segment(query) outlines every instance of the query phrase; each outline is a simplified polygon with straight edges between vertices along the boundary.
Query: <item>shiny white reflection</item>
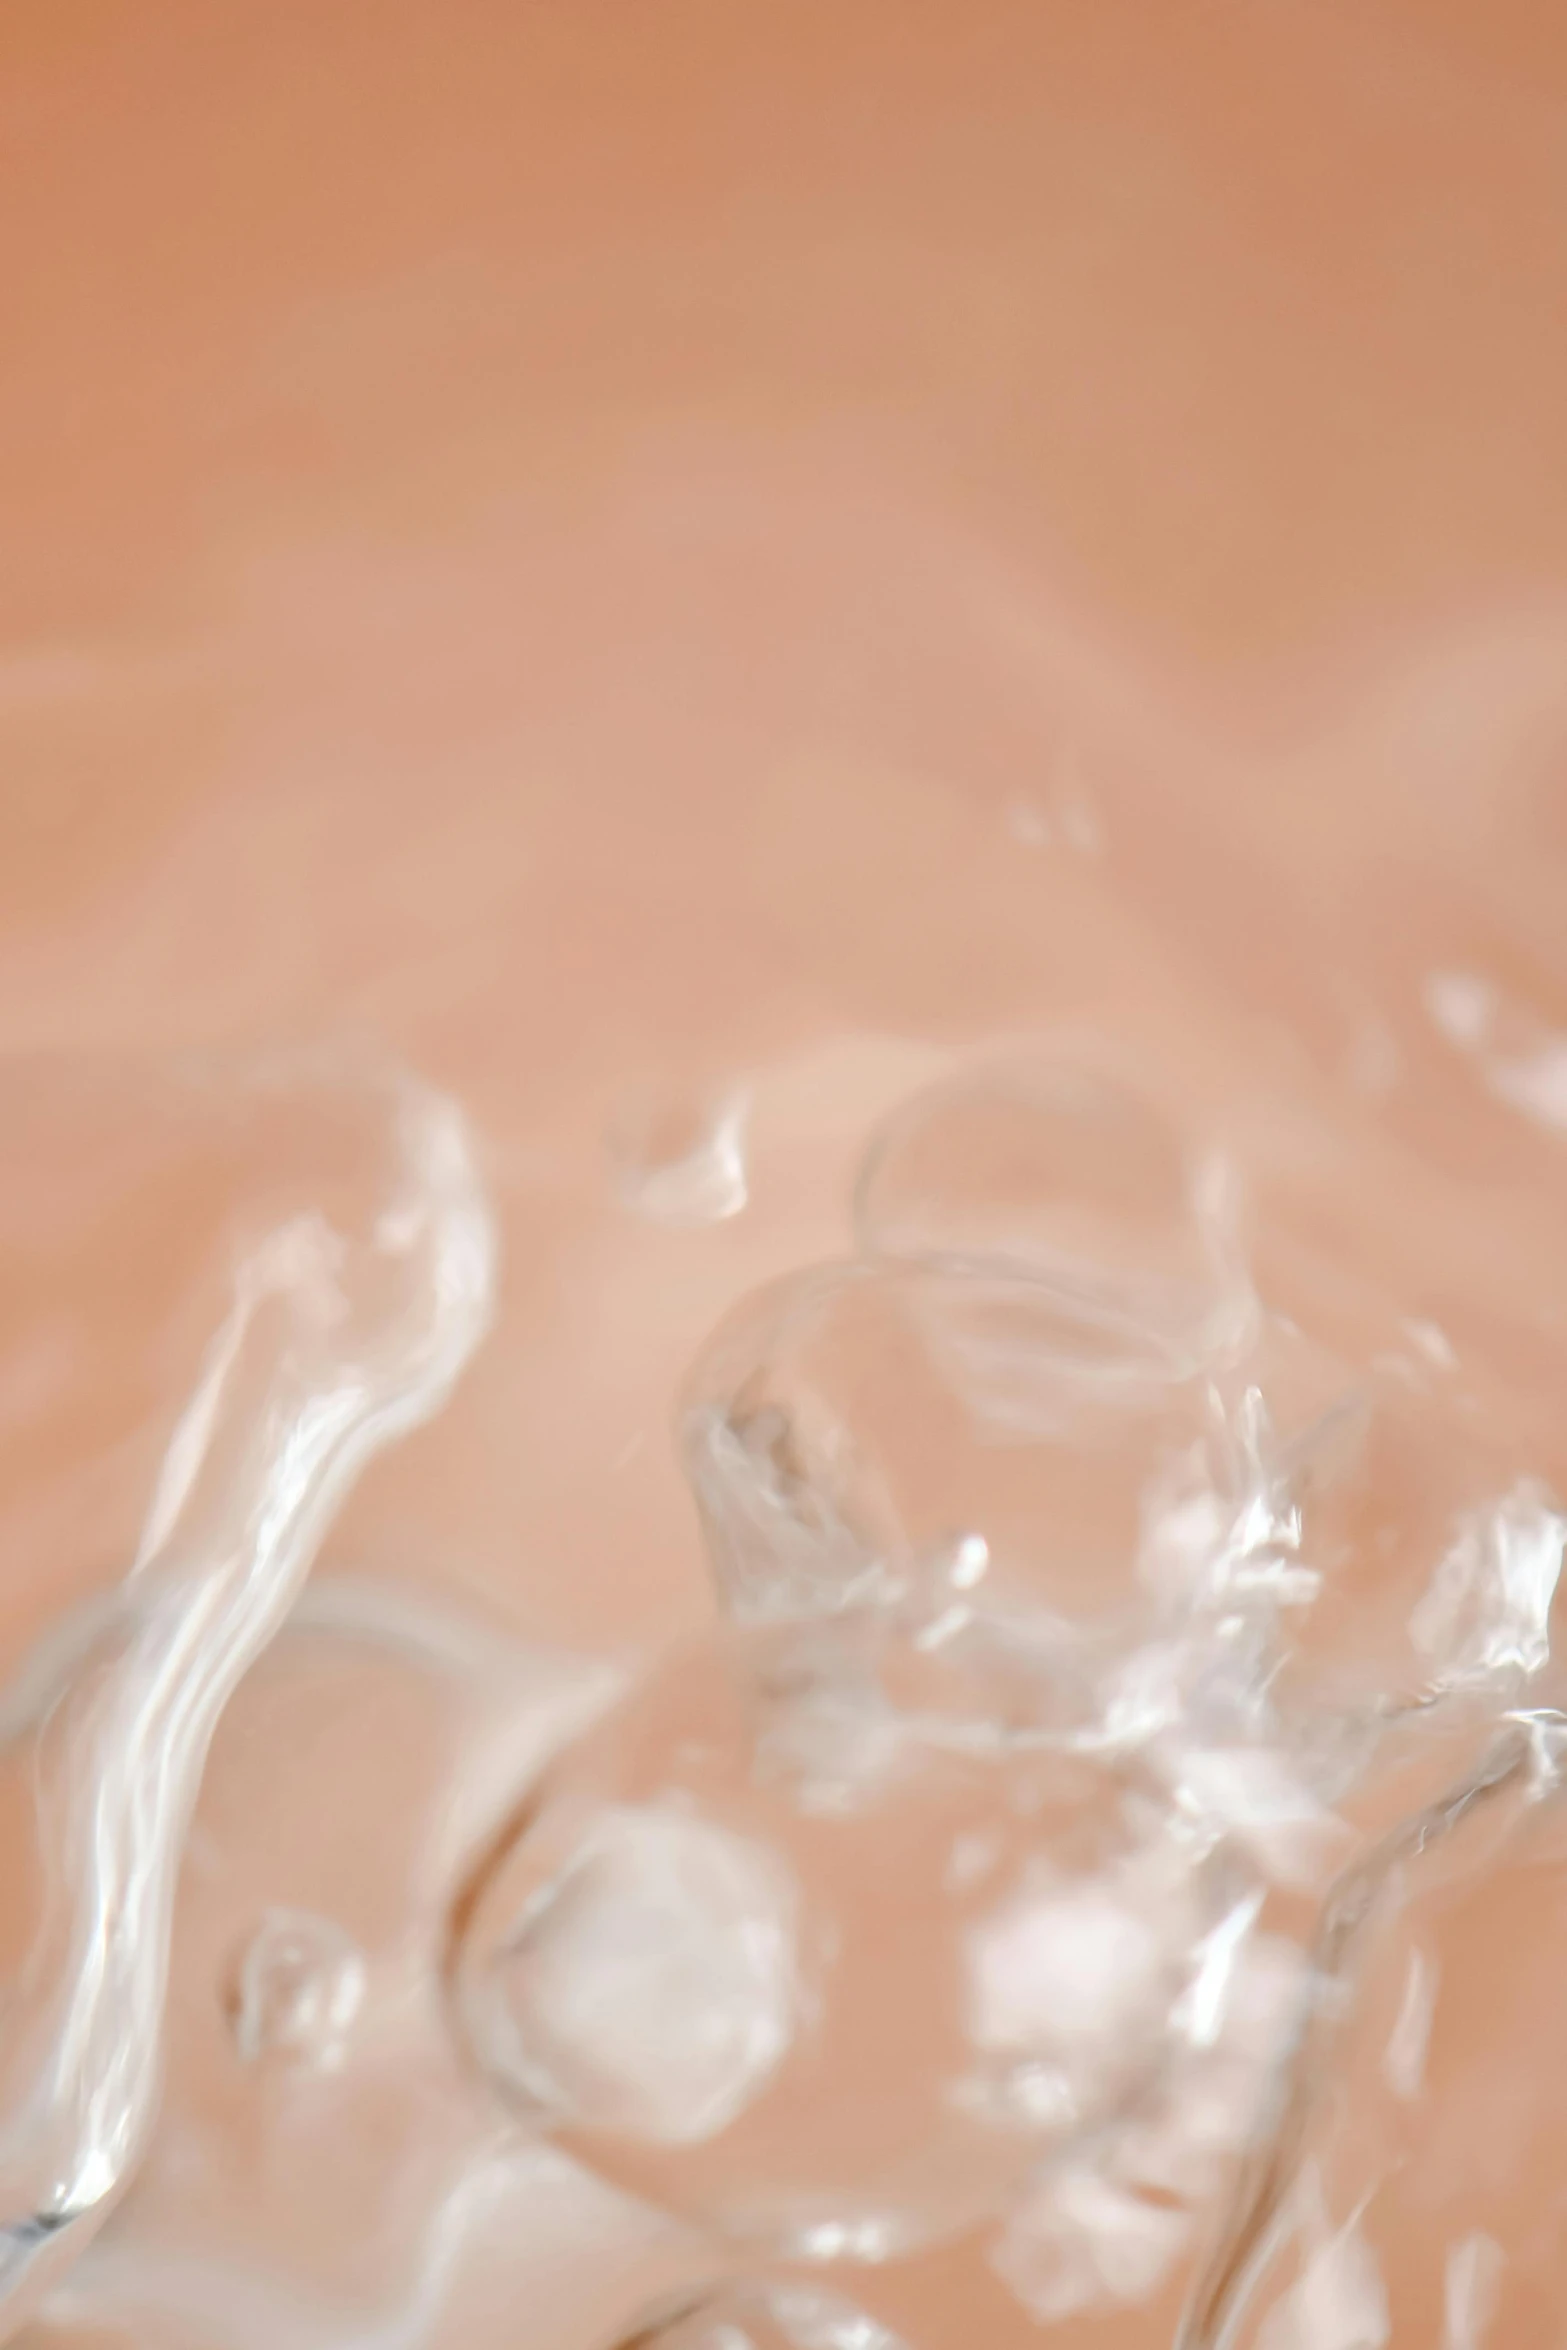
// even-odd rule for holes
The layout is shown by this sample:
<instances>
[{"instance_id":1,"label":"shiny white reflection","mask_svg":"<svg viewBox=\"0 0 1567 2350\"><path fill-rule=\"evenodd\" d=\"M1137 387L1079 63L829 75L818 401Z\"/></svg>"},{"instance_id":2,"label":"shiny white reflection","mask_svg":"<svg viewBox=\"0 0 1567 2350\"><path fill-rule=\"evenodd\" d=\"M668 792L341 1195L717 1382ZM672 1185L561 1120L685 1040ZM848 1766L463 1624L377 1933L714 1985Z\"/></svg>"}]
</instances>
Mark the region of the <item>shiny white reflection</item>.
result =
<instances>
[{"instance_id":1,"label":"shiny white reflection","mask_svg":"<svg viewBox=\"0 0 1567 2350\"><path fill-rule=\"evenodd\" d=\"M170 1441L130 1574L138 1599L50 1723L39 1763L40 1846L55 1873L42 1928L10 2013L0 2096L0 2338L16 2330L51 2277L75 2257L123 2186L143 2141L157 2095L171 1912L182 1847L212 1732L235 1684L284 1620L339 1503L372 1453L439 1409L489 1321L495 1240L462 1116L451 1102L401 1074L318 1059L263 1064L235 1084L240 1098L322 1100L338 1143L345 1117L356 1136L355 1199L368 1196L368 1213L346 1230L315 1211L292 1216L261 1237L233 1270L230 1309L209 1347L203 1376Z\"/></svg>"}]
</instances>

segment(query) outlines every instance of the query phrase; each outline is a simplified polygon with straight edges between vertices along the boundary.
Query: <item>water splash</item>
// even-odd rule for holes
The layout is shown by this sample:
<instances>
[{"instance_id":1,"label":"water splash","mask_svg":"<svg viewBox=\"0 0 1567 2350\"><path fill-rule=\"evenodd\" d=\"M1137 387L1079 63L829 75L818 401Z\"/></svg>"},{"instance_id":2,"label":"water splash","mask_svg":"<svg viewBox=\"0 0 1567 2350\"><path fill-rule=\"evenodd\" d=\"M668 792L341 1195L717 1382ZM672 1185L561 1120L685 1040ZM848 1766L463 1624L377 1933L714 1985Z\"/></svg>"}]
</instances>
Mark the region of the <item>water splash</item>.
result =
<instances>
[{"instance_id":1,"label":"water splash","mask_svg":"<svg viewBox=\"0 0 1567 2350\"><path fill-rule=\"evenodd\" d=\"M202 1376L167 1448L129 1574L136 1596L51 1722L39 1755L39 1843L53 1874L42 1925L9 2014L0 2098L0 2339L16 2331L49 2283L78 2255L122 2190L140 2152L157 2096L172 1903L184 1837L215 1725L237 1681L283 1622L336 1508L371 1455L440 1408L489 1322L495 1241L463 1120L453 1104L403 1074L325 1055L232 1069L214 1095L214 1119L283 1118L330 1206L293 1213L257 1233L231 1270L229 1310L209 1346Z\"/></svg>"},{"instance_id":2,"label":"water splash","mask_svg":"<svg viewBox=\"0 0 1567 2350\"><path fill-rule=\"evenodd\" d=\"M1107 2306L1130 2306L1148 2302L1165 2283L1185 2249L1196 2223L1191 2213L1083 2163L1050 2170L1026 2204L1012 2216L990 2254L991 2266L1040 2326L1057 2324L1074 2315Z\"/></svg>"},{"instance_id":3,"label":"water splash","mask_svg":"<svg viewBox=\"0 0 1567 2350\"><path fill-rule=\"evenodd\" d=\"M713 1641L667 1661L534 1786L455 1907L450 1973L454 2020L478 2067L525 2117L606 2178L730 2237L789 2259L883 2258L958 2231L994 2209L1050 2150L1096 2132L1158 2067L1169 2018L1187 1983L1192 1949L1235 1898L1229 1859L1166 1829L1140 1775L1058 1756L979 1761L896 1735L833 1807L802 1800L798 1733L815 1700L792 1670L794 1634L788 1630ZM781 1714L793 1734L782 1743L769 1734ZM955 1847L982 1863L952 1868Z\"/></svg>"},{"instance_id":4,"label":"water splash","mask_svg":"<svg viewBox=\"0 0 1567 2350\"><path fill-rule=\"evenodd\" d=\"M1307 2318L1327 2329L1336 2303L1370 2320L1379 2307L1380 2282L1344 2243L1356 2220L1335 2232L1321 2215L1312 2166L1312 2134L1320 2112L1331 2097L1364 1971L1386 1917L1397 1912L1407 1870L1430 1854L1441 1855L1492 1814L1508 1821L1534 1801L1533 1746L1525 1723L1506 1730L1472 1772L1437 1801L1417 1811L1344 1872L1323 1907L1283 2066L1223 2222L1221 2234L1194 2287L1177 2336L1176 2350L1235 2350L1284 2245L1297 2233L1306 2239L1301 2275L1268 2316L1278 2320L1280 2350L1294 2342L1336 2341L1332 2331L1299 2333Z\"/></svg>"},{"instance_id":5,"label":"water splash","mask_svg":"<svg viewBox=\"0 0 1567 2350\"><path fill-rule=\"evenodd\" d=\"M420 2219L408 2254L412 2275L401 2296L367 2312L346 2309L340 2296L312 2293L287 2280L269 2265L223 2259L201 2251L145 2249L111 2231L50 2298L49 2316L63 2324L130 2332L132 2340L198 2342L213 2350L429 2350L443 2339L466 2256L500 2220L515 2234L527 2230L527 2214L548 2197L552 2178L536 2147L483 2145L453 2171Z\"/></svg>"}]
</instances>

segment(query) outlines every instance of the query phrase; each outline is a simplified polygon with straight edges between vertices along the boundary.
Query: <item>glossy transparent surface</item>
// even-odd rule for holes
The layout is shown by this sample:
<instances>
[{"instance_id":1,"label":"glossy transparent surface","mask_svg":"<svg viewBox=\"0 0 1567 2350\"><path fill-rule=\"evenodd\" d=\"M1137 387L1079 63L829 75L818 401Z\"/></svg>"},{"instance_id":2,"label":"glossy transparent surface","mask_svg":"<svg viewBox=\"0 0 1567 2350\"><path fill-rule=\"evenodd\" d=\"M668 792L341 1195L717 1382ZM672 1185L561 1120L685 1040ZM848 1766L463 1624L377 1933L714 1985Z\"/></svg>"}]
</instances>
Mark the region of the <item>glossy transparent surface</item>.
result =
<instances>
[{"instance_id":1,"label":"glossy transparent surface","mask_svg":"<svg viewBox=\"0 0 1567 2350\"><path fill-rule=\"evenodd\" d=\"M905 1594L922 1559L970 1534L984 1539L995 1577L1039 1613L1086 1624L1149 1613L1158 1598L1135 1573L1144 1520L1188 1466L1194 1486L1208 1469L1209 1397L1143 1326L1104 1322L1020 1281L859 1263L804 1272L749 1301L714 1338L688 1385L682 1416L685 1451L728 1603L741 1620L828 1613Z\"/></svg>"},{"instance_id":2,"label":"glossy transparent surface","mask_svg":"<svg viewBox=\"0 0 1567 2350\"><path fill-rule=\"evenodd\" d=\"M91 1549L103 1519L66 1520L63 1567L83 1577L105 1564L123 1578L83 1623L64 1676L16 1727L29 1744L33 1815L13 1864L33 1879L30 1932L18 1922L4 2061L0 2171L11 2210L0 2269L0 2310L11 2327L103 2219L143 2149L156 2103L173 1905L183 1850L211 1738L239 1679L285 1620L328 1523L360 1466L380 1447L439 1408L489 1320L493 1248L488 1212L456 1107L395 1072L322 1057L127 1074L36 1063L11 1071L4 1245L23 1296L7 1336L16 1377L31 1375L31 1425L13 1435L27 1467L12 1485L12 1540L20 1509L46 1513L76 1502L82 1467L77 1362L118 1416L131 1461L148 1459L147 1433L114 1369L119 1349L135 1351L150 1381L160 1350L187 1350L194 1386L164 1440L134 1539L117 1558ZM164 1258L137 1250L138 1227L161 1232L167 1202L177 1202L177 1246Z\"/></svg>"},{"instance_id":3,"label":"glossy transparent surface","mask_svg":"<svg viewBox=\"0 0 1567 2350\"><path fill-rule=\"evenodd\" d=\"M549 1772L460 1904L453 1998L476 2059L515 2107L604 2174L737 2237L808 2257L882 2258L985 2216L1044 2152L1099 2129L1163 2070L1206 1936L1246 1888L1210 1841L1174 1830L1157 1785L1080 1759L1040 1755L981 1760L925 1743L857 1697L800 1683L792 1651L755 1635L676 1658Z\"/></svg>"},{"instance_id":4,"label":"glossy transparent surface","mask_svg":"<svg viewBox=\"0 0 1567 2350\"><path fill-rule=\"evenodd\" d=\"M1499 1707L1553 1693L1473 1634L1469 1599L1509 1554L1458 1547L1451 1642L1411 1638L1426 1537L1530 1481L1567 1494L1559 1091L1567 577L1561 24L1526 0L1280 0L1267 8L811 0L787 13L330 0L224 13L148 0L132 14L16 0L0 73L6 560L0 580L0 1028L6 1048L130 1055L368 1025L472 1115L507 1253L492 1339L436 1424L376 1460L325 1543L321 1563L436 1596L480 1636L641 1659L707 1620L705 1566L666 1422L703 1337L760 1286L855 1247L847 1205L865 1142L916 1093L1040 1049L1145 1095L1200 1163L1214 1145L1246 1179L1252 1283L1358 1384L1412 1323L1485 1410L1483 1490L1460 1476L1363 1615L1336 1562L1384 1512L1334 1501L1317 1600L1289 1549L1219 1670L1145 1656L1113 1708L1175 1804L1220 1805L1297 1878L1276 1931L1302 1944L1332 1872L1471 1767ZM238 2058L220 1989L268 1906L371 1929L346 1888L394 1851L419 1741L371 1721L345 1800L290 1809L299 1880L258 1866L175 2005L204 2022L180 2096L226 2081L204 2152L221 2188L231 2133L279 2149L240 2254L193 2187L171 2094L131 2190L28 2331L71 2350L215 2350L592 2350L713 2256L524 2140L482 2084L461 2112L497 2134L481 2161L419 2167L443 2130L411 2087L408 2128L364 2133L409 2180L373 2228L333 2100L377 2046L374 1966L340 2073ZM162 1456L230 1301L220 1283L176 1345L115 1347L98 1382L52 1337L5 1380L5 1710L25 1714L35 1646L132 1559ZM1037 2340L975 2241L840 2283L914 2345ZM161 1194L90 1285L98 1302L180 1295L181 1200ZM741 1212L681 1222L704 1103L746 1093ZM1183 2289L1179 2260L1153 2294L1049 2321L1058 2340L1138 2350L1169 2342ZM1048 2225L1116 2243L1120 2204L1080 2193ZM1481 2325L1484 2248L1464 2256L1446 2331ZM898 1701L931 1709L924 1651L899 1652ZM672 1090L676 1117L626 1134L621 1109ZM34 1845L24 1765L15 1815L18 1881ZM32 1886L7 1879L4 1915L27 1937ZM1514 1579L1526 1654L1542 1584ZM31 1399L65 1361L47 1432ZM1201 1735L1170 1739L1201 1682Z\"/></svg>"},{"instance_id":5,"label":"glossy transparent surface","mask_svg":"<svg viewBox=\"0 0 1567 2350\"><path fill-rule=\"evenodd\" d=\"M892 2333L839 2297L794 2283L719 2289L694 2301L684 2300L635 2322L613 2350L907 2350Z\"/></svg>"},{"instance_id":6,"label":"glossy transparent surface","mask_svg":"<svg viewBox=\"0 0 1567 2350\"><path fill-rule=\"evenodd\" d=\"M1474 1776L1377 1850L1330 1903L1316 1957L1324 1981L1301 2024L1280 2107L1261 2136L1233 2229L1198 2296L1183 2342L1267 2344L1270 2350L1425 2339L1475 2345L1551 2339L1567 2308L1559 2219L1562 2121L1552 2086L1559 2029L1556 1981L1567 1892L1567 1856L1558 1773L1562 1726L1555 1717L1505 1738Z\"/></svg>"},{"instance_id":7,"label":"glossy transparent surface","mask_svg":"<svg viewBox=\"0 0 1567 2350\"><path fill-rule=\"evenodd\" d=\"M172 1950L165 2077L158 2129L130 2187L122 2221L71 2275L52 2304L90 2327L129 2312L152 2339L238 2350L268 2338L324 2343L410 2322L439 2324L471 2264L504 2281L516 2256L538 2263L535 2230L556 2228L562 2167L501 2129L453 2053L439 1988L452 1877L502 1815L518 1779L610 1694L614 1678L594 1666L519 1645L490 1624L385 1578L334 1572L311 1581L274 1646L237 1692L216 1735L186 1845Z\"/></svg>"},{"instance_id":8,"label":"glossy transparent surface","mask_svg":"<svg viewBox=\"0 0 1567 2350\"><path fill-rule=\"evenodd\" d=\"M1071 1060L1021 1056L964 1073L899 1106L868 1146L855 1192L855 1234L865 1254L1029 1278L1128 1332L1158 1334L1174 1360L1196 1366L1215 1355L1244 1320L1248 1301L1236 1252L1234 1178L1216 1151L1203 1161L1137 1089Z\"/></svg>"},{"instance_id":9,"label":"glossy transparent surface","mask_svg":"<svg viewBox=\"0 0 1567 2350\"><path fill-rule=\"evenodd\" d=\"M299 1604L275 1670L246 1680L210 1780L219 1815L161 1824L186 1873L164 2133L138 2178L128 2239L72 2275L55 2308L233 2330L203 2278L269 2275L270 2243L289 2240L288 2325L318 2332L324 2309L446 2308L463 2266L505 2237L557 2157L755 2257L884 2265L989 2222L991 2274L1040 2323L1112 2323L1188 2295L1193 2343L1219 2342L1268 2232L1320 2073L1347 2088L1309 2019L1351 1988L1350 1960L1384 1879L1514 1782L1537 1795L1555 1767L1548 1715L1487 1764L1498 1722L1550 1679L1564 1520L1527 1444L1460 1381L1446 1336L1406 1316L1393 1347L1329 1348L1271 1305L1242 1250L1244 1161L1228 1183L1227 1315L1177 1345L1163 1298L1140 1321L1093 1261L933 1249L810 1269L745 1300L702 1350L682 1392L678 1430L730 1628L676 1653L615 1699L613 1672L535 1657L394 1582L328 1580ZM227 1430L260 1495L240 1522L284 1529L300 1443L279 1378L340 1377L361 1410L374 1404L342 1305L306 1311L324 1368L285 1339L254 1417L222 1410L271 1247L220 1187L241 1298L167 1444L151 1502L155 1556ZM17 1758L48 1775L148 1607L136 1575L78 1610L22 1677L13 1707ZM453 1256L436 1256L421 1312L456 1318L430 1378L448 1382L488 1308L488 1214L454 1126L430 1164L452 1181ZM1322 2217L1259 2341L1309 2341L1337 2224ZM966 1210L1015 1227L1032 1179L1054 1215L1053 1162L992 1165L976 1151ZM420 1241L421 1206L376 1206L368 1244L395 1261ZM347 1244L300 1246L295 1212L281 1278L320 1281ZM245 1161L271 1214L287 1192L265 1128ZM330 1143L307 1130L302 1164L332 1197ZM1450 2290L1491 2293L1496 2261L1483 2250ZM224 1559L224 1517L189 1541L193 1561ZM179 1764L178 1740L147 1734L160 1775ZM1033 1061L1029 1103L1054 1098L1049 1062ZM43 2240L59 2274L76 2256L60 2230ZM206 1687L199 1647L173 1691ZM753 2321L782 2322L760 2286Z\"/></svg>"}]
</instances>

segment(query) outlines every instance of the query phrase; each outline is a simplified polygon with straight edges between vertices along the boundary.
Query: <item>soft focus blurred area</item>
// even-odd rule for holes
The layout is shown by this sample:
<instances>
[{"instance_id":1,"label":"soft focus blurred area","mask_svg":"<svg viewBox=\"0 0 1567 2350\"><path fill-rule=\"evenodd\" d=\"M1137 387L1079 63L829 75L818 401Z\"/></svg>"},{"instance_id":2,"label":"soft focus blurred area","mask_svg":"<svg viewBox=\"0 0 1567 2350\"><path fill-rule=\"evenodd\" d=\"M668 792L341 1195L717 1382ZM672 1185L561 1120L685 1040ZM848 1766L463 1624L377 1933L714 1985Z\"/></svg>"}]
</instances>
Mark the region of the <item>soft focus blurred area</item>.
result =
<instances>
[{"instance_id":1,"label":"soft focus blurred area","mask_svg":"<svg viewBox=\"0 0 1567 2350\"><path fill-rule=\"evenodd\" d=\"M74 1756L126 1756L123 1884L4 2014L92 2076L91 1970L115 1973L150 2069L130 2080L113 2194L126 2199L81 2257L26 2288L28 2350L1530 2350L1567 2311L1567 2280L1503 2301L1548 2229L1501 2188L1407 2290L1399 2265L1461 2170L1460 2130L1409 2190L1375 2281L1355 2126L1316 2115L1293 2141L1311 2246L1279 2307L1226 2334L1194 2278L1220 2222L1306 1950L1367 1907L1269 1839L1360 1857L1417 1810L1455 1854L1555 1768L1548 1668L1567 1366L1567 30L1533 0L17 0L0 18L0 1707L6 1864L30 1899L66 1855L113 1842ZM1276 1730L1123 1763L1122 1618L1074 1593L1086 1697L1001 1835L956 1718L841 1848L821 1820L858 1815L836 1710L784 1828L735 1757L707 1643L735 1638L747 1689L819 1678L774 1652L803 1577L877 1575L901 1541L966 1608L993 1445L1029 1445L996 1528L1092 1521L1106 1560L1147 1545L1202 1412L1221 1416L1276 1547L1396 1560L1458 1492L1441 1607L1351 1608L1258 1673ZM1477 2015L1487 1929L1428 1887L1378 1948L1337 2077L1410 2130L1451 1943ZM568 1872L576 1908L550 1907L506 1843L540 1762L619 1677L693 1639L688 1701L654 1693L588 1746L617 1823ZM1167 1965L1257 1954L1234 2043L1143 2112L1142 2169L1097 2171ZM978 2180L974 2076L902 2081L955 1994L922 1936L943 1901L974 1908L969 2019L1028 2181L1028 2219L999 2224ZM1021 1419L1011 1385L1046 1354L1154 1320L1166 1419L1137 1390L1135 1438ZM796 2083L760 1836L832 1915L819 2071ZM27 2131L68 2106L58 2072L0 2059L0 2225L83 2179L51 2142L42 2174ZM900 2226L788 2202L768 2167L817 2115L858 2191L879 2096ZM646 1978L589 1986L601 1932L649 1952L673 2022L635 2162L615 2049L638 2043ZM1287 1333L1255 1443L1245 1381L1199 1397L1241 1291ZM1565 1929L1531 1812L1495 1866L1520 1946ZM1377 1382L1359 1498L1338 1510L1328 1355ZM899 1365L910 1329L987 1381L977 1448ZM984 1321L940 1282L1042 1281L1077 1335ZM1045 2088L1017 1971L1096 2007ZM1343 1758L1392 1718L1437 1709L1431 1753L1361 1780ZM1172 1892L1162 1793L1224 1834ZM895 1261L882 1299L786 1286L800 1267ZM927 1691L929 1622L864 1669ZM508 1903L558 1938L516 1960Z\"/></svg>"},{"instance_id":2,"label":"soft focus blurred area","mask_svg":"<svg viewBox=\"0 0 1567 2350\"><path fill-rule=\"evenodd\" d=\"M482 1449L507 1486L511 1540L576 1553L569 1598L539 1575L539 1607L663 1604L648 1533L657 1446L609 1479L714 1309L750 1277L836 1246L837 1155L933 1049L1109 1018L1212 1058L1216 1027L1250 1030L1254 1081L1378 1055L1377 1004L1442 950L1557 985L1564 564L1561 56L1551 25L1526 6L794 8L767 16L702 7L94 8L10 11L0 72L4 124L3 992L8 1043L121 1047L368 1025L464 1096L486 1135L509 1220L508 1326L538 1336L536 1377L494 1366ZM700 1085L776 1069L775 1149L758 1158L754 1220L621 1263L595 1238L597 1135L617 1087L655 1072ZM471 1459L442 1471L444 1546L462 1555Z\"/></svg>"}]
</instances>

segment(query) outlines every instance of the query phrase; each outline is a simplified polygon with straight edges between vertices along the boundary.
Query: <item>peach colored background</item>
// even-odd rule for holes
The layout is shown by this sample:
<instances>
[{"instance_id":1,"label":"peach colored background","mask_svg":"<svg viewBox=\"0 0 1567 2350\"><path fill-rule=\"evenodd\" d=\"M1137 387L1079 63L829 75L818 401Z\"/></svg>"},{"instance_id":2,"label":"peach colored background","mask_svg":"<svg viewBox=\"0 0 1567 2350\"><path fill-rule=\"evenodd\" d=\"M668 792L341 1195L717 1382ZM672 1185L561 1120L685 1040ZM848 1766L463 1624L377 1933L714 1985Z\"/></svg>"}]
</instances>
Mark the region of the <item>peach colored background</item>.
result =
<instances>
[{"instance_id":1,"label":"peach colored background","mask_svg":"<svg viewBox=\"0 0 1567 2350\"><path fill-rule=\"evenodd\" d=\"M486 1139L509 1242L505 1321L453 1417L375 1473L337 1547L484 1594L526 1633L614 1644L650 1637L699 1604L700 1565L664 1434L673 1385L703 1331L751 1280L843 1243L842 1185L868 1117L958 1045L1063 1023L1094 1027L1198 1106L1297 1103L1372 1176L1362 1245L1419 1253L1400 1216L1395 1147L1483 1157L1495 1139L1423 1061L1372 1135L1352 1077L1367 1020L1399 1021L1433 955L1476 957L1548 1013L1567 1011L1560 751L1567 740L1567 38L1531 0L808 1L762 9L709 0L319 0L120 6L46 0L0 22L0 1036L7 1044L156 1042L370 1023L469 1099ZM621 1088L655 1069L755 1083L754 1209L729 1228L679 1236L631 1226L608 1199L598 1138ZM1499 1297L1560 1293L1554 1165L1521 1139L1507 1229L1472 1234L1472 1268ZM1015 816L1085 793L1101 850L1021 839Z\"/></svg>"},{"instance_id":2,"label":"peach colored background","mask_svg":"<svg viewBox=\"0 0 1567 2350\"><path fill-rule=\"evenodd\" d=\"M1244 1021L1251 1065L1287 1050L1335 1063L1350 982L1383 988L1401 924L1417 961L1460 911L1483 946L1554 955L1565 831L1555 784L1567 603L1566 47L1526 0L1220 5L573 5L117 7L53 0L0 29L0 515L0 1031L10 1042L157 1039L372 1021L468 1095L492 1141L511 1234L511 1368L481 1380L488 1483L517 1539L576 1550L571 1603L533 1589L551 1629L614 1602L640 1629L667 1578L646 1561L677 1506L654 1445L612 1476L712 1313L754 1272L836 1242L846 1143L931 1043L1085 1017L1208 1057ZM784 1069L753 1219L708 1239L631 1244L603 1234L596 1134L616 1087L653 1065ZM1004 813L1082 746L1125 767L1101 864L1019 850Z\"/></svg>"}]
</instances>

